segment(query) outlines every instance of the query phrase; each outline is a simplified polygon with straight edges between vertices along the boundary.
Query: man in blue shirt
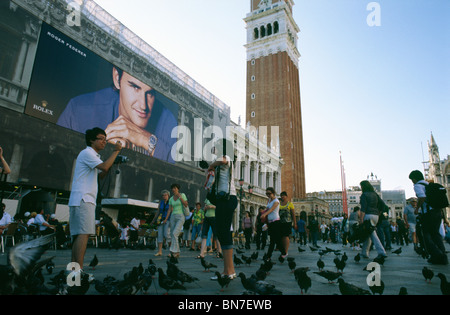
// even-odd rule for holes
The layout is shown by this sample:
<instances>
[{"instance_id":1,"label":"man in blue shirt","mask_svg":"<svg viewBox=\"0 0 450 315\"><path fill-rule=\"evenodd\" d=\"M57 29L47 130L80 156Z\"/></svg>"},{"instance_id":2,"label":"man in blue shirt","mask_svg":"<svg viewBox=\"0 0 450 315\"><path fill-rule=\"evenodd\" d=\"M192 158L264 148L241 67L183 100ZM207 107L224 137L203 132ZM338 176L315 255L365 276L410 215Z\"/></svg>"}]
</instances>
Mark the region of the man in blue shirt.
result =
<instances>
[{"instance_id":1,"label":"man in blue shirt","mask_svg":"<svg viewBox=\"0 0 450 315\"><path fill-rule=\"evenodd\" d=\"M94 126L104 129L108 136L108 142L114 143L120 141L125 144L124 146L147 155L172 163L175 163L171 153L172 146L176 143L176 138L171 138L172 130L177 127L177 120L169 109L168 109L156 98L157 92L151 87L127 73L113 67L113 86L91 93L80 95L70 100L67 106L59 118L57 124L64 127L83 133Z\"/></svg>"}]
</instances>

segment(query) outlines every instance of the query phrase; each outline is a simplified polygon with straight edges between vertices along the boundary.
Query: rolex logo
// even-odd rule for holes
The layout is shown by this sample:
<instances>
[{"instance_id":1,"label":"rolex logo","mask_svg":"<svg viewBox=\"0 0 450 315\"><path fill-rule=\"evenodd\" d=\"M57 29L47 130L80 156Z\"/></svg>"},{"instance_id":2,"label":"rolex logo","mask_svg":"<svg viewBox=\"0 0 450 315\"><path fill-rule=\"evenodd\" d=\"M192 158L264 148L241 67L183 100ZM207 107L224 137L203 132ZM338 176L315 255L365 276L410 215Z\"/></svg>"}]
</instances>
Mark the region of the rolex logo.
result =
<instances>
[{"instance_id":1,"label":"rolex logo","mask_svg":"<svg viewBox=\"0 0 450 315\"><path fill-rule=\"evenodd\" d=\"M47 109L48 103L46 100L42 100L41 103L41 105L34 104L33 107L34 110L44 113L44 114L53 116L53 110Z\"/></svg>"}]
</instances>

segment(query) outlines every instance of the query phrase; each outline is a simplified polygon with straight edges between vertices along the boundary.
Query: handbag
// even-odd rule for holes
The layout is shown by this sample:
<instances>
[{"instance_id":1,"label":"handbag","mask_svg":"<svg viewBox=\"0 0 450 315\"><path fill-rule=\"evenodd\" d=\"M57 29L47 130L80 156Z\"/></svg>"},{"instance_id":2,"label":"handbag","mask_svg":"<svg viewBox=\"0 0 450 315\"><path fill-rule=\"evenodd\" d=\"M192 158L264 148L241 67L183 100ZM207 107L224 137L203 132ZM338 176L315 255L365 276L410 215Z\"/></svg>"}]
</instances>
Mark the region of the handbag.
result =
<instances>
[{"instance_id":1,"label":"handbag","mask_svg":"<svg viewBox=\"0 0 450 315\"><path fill-rule=\"evenodd\" d=\"M230 160L229 175L229 186L228 193L222 192L217 192L220 173L220 166L216 167L216 176L217 180L214 180L213 184L211 185L210 189L207 189L208 190L206 198L214 205L218 205L216 204L221 201L228 200L230 196L231 182L232 169L233 165L231 161ZM206 176L209 176L209 172L208 175ZM206 188L206 184L205 187Z\"/></svg>"},{"instance_id":2,"label":"handbag","mask_svg":"<svg viewBox=\"0 0 450 315\"><path fill-rule=\"evenodd\" d=\"M189 216L190 215L190 211L189 206L184 207L183 205L184 214L185 216Z\"/></svg>"}]
</instances>

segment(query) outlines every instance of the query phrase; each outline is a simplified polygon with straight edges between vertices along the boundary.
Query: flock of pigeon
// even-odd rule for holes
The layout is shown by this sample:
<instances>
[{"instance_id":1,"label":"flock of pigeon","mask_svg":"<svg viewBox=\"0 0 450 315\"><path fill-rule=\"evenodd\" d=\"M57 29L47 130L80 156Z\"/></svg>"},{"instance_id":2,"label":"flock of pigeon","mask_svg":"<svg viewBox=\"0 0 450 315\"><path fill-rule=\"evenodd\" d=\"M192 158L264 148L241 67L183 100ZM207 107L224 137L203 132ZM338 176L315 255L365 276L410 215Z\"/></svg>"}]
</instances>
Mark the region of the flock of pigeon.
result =
<instances>
[{"instance_id":1,"label":"flock of pigeon","mask_svg":"<svg viewBox=\"0 0 450 315\"><path fill-rule=\"evenodd\" d=\"M201 287L199 278L185 272L179 263L177 258L171 257L162 265L157 266L151 258L146 266L141 263L127 272L119 279L109 275L102 280L94 279L92 275L84 272L80 274L80 284L73 286L68 285L68 277L69 271L63 270L51 277L49 281L45 282L43 271L52 276L55 266L53 262L54 257L40 259L52 241L53 236L49 235L16 246L11 249L7 258L7 265L0 265L0 294L57 295L81 295L86 294L92 286L99 294L108 295L125 295L148 294L150 289L157 294L168 294L171 290L178 294L187 290L190 286L194 285ZM241 247L235 249L234 263L238 273L238 277L244 290L242 295L283 295L282 291L273 284L270 276L274 265L278 265L276 271L287 267L293 275L292 279L296 282L302 295L308 293L318 277L325 278L329 284L338 283L339 292L343 295L368 295L383 294L385 286L384 281L379 281L377 285L368 286L368 289L357 286L344 280L344 271L348 264L359 264L361 257L358 253L350 260L345 252L327 247L324 249L310 246L310 251L320 254L315 266L297 266L295 257L288 256L286 260L280 256L274 261L265 254L259 259L259 252L255 251L250 255ZM218 266L202 257L199 262L205 273L210 272L215 275L217 284L210 283L211 288L217 286L221 292L225 292L232 280L228 276L223 276L217 270ZM450 295L450 284L443 273L439 273L435 276L440 279L440 290L443 295ZM422 272L425 281L430 282L435 277L433 270L427 267L423 267ZM240 266L260 266L250 275L246 274ZM95 269L99 262L95 254L88 267ZM401 287L398 291L400 295L408 294L407 288ZM376 263L383 266L385 259L374 259ZM401 248L390 253L401 255ZM299 246L298 250L300 254L307 250ZM314 281L310 278L310 272L316 275ZM332 260L324 257L335 254ZM362 268L370 273L374 270ZM334 265L327 266L332 261Z\"/></svg>"}]
</instances>

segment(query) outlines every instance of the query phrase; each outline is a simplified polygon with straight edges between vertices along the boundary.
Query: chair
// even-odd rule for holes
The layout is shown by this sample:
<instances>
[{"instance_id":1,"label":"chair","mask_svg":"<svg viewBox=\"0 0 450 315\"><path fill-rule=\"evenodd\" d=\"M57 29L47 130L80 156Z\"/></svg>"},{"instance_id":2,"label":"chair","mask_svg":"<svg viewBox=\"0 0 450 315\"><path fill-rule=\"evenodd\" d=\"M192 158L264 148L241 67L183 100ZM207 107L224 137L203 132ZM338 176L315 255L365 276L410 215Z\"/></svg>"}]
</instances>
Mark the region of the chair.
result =
<instances>
[{"instance_id":1,"label":"chair","mask_svg":"<svg viewBox=\"0 0 450 315\"><path fill-rule=\"evenodd\" d=\"M147 231L148 230L143 228L138 231L138 244L142 239L145 247L146 245Z\"/></svg>"},{"instance_id":2,"label":"chair","mask_svg":"<svg viewBox=\"0 0 450 315\"><path fill-rule=\"evenodd\" d=\"M89 240L92 241L96 248L98 247L98 239L97 235L93 234L95 235L91 235L89 236Z\"/></svg>"},{"instance_id":3,"label":"chair","mask_svg":"<svg viewBox=\"0 0 450 315\"><path fill-rule=\"evenodd\" d=\"M12 241L12 245L15 246L15 235L18 225L18 223L14 222L9 224L7 229L6 230L2 236L1 234L1 243L2 253L4 253L4 250L6 246L8 239L11 239Z\"/></svg>"}]
</instances>

